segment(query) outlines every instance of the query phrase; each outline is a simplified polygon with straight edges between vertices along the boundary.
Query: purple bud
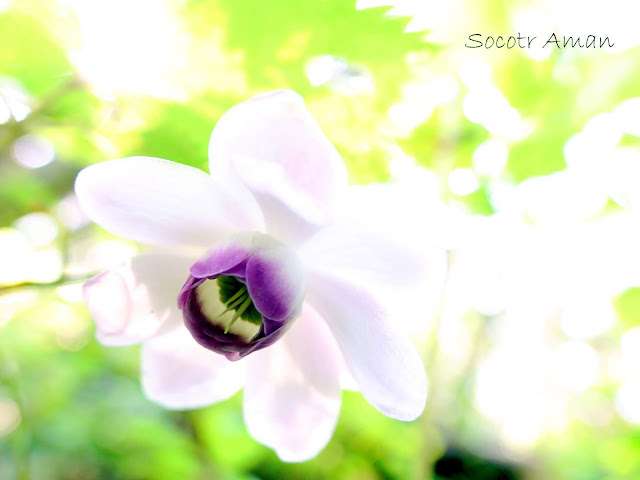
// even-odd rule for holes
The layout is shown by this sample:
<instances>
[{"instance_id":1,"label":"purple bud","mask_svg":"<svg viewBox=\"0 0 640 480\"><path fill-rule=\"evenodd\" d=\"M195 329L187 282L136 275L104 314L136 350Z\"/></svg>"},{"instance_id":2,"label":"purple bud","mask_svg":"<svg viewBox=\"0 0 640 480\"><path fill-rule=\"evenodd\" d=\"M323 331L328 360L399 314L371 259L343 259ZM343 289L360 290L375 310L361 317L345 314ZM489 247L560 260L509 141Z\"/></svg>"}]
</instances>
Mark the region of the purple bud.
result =
<instances>
[{"instance_id":1,"label":"purple bud","mask_svg":"<svg viewBox=\"0 0 640 480\"><path fill-rule=\"evenodd\" d=\"M208 349L224 355L230 360L238 360L252 352L271 345L283 335L300 313L304 292L304 281L303 268L294 251L267 235L259 233L241 235L217 245L204 257L192 265L189 276L178 297L178 306L182 310L185 325L197 342Z\"/></svg>"}]
</instances>

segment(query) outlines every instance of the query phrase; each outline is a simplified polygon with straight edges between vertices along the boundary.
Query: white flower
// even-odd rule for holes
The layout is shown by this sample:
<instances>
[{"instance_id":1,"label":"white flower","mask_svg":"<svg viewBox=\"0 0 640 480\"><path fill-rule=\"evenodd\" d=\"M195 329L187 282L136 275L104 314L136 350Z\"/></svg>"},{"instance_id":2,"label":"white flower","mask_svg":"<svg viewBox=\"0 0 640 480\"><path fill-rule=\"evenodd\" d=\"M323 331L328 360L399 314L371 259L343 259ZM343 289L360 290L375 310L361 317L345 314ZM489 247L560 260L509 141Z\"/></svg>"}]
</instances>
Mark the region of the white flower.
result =
<instances>
[{"instance_id":1,"label":"white flower","mask_svg":"<svg viewBox=\"0 0 640 480\"><path fill-rule=\"evenodd\" d=\"M412 300L413 313L419 316L422 293L412 287L424 272L424 260L387 241L335 220L348 185L344 162L307 111L301 98L291 91L279 91L254 98L229 110L216 125L209 148L211 176L194 168L154 158L132 157L93 165L79 173L75 189L81 205L92 220L114 233L136 241L164 247L134 257L127 265L99 275L85 284L85 299L97 325L97 337L104 345L142 344L142 384L147 397L169 409L197 408L228 398L244 386L244 416L250 435L275 450L283 461L302 461L314 457L331 438L339 413L342 388L356 388L382 414L409 422L421 414L426 400L426 378L420 357L406 335L398 312L405 312L407 304L391 306L384 293L398 287ZM267 348L254 346L276 329L282 329ZM244 314L255 306L254 317Z\"/></svg>"}]
</instances>

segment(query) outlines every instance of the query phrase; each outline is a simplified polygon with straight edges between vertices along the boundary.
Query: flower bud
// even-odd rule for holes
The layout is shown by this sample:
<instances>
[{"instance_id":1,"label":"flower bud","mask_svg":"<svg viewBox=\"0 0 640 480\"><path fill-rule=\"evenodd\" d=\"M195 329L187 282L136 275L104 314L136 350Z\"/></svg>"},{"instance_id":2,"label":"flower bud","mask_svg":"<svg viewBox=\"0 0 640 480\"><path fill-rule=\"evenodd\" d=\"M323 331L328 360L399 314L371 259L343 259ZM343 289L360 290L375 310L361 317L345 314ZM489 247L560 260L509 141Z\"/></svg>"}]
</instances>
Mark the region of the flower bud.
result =
<instances>
[{"instance_id":1,"label":"flower bud","mask_svg":"<svg viewBox=\"0 0 640 480\"><path fill-rule=\"evenodd\" d=\"M283 335L299 315L304 295L304 278L302 266L294 252L270 236L258 233L240 235L218 245L191 267L189 276L178 297L178 306L182 311L185 325L197 342L205 348L224 355L230 360L238 360L252 352L271 345Z\"/></svg>"}]
</instances>

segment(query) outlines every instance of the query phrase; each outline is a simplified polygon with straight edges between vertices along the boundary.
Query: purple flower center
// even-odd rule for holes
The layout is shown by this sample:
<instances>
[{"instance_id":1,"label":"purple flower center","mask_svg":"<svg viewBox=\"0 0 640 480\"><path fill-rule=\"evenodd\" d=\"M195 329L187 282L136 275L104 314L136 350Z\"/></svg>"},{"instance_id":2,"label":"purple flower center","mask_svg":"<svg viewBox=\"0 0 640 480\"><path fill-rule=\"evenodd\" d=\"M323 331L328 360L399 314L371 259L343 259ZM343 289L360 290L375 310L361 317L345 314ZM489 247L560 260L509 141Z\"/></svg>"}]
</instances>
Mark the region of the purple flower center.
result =
<instances>
[{"instance_id":1,"label":"purple flower center","mask_svg":"<svg viewBox=\"0 0 640 480\"><path fill-rule=\"evenodd\" d=\"M304 279L301 266L295 254L289 249L265 234L254 233L219 245L191 267L190 274L178 298L178 306L182 310L185 325L197 342L206 348L224 355L230 360L238 360L252 352L270 345L281 337L300 313L304 287Z\"/></svg>"}]
</instances>

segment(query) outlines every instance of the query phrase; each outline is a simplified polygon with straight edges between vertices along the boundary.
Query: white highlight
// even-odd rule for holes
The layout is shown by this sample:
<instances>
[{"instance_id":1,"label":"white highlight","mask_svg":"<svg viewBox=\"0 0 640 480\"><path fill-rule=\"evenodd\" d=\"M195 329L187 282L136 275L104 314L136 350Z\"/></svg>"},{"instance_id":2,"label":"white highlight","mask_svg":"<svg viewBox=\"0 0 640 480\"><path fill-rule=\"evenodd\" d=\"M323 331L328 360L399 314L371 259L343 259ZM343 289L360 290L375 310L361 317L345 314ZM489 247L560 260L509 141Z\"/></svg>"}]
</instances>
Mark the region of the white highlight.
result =
<instances>
[{"instance_id":1,"label":"white highlight","mask_svg":"<svg viewBox=\"0 0 640 480\"><path fill-rule=\"evenodd\" d=\"M71 193L61 199L56 208L56 212L64 226L71 230L76 230L89 224L89 219L80 207L78 200L75 193Z\"/></svg>"},{"instance_id":2,"label":"white highlight","mask_svg":"<svg viewBox=\"0 0 640 480\"><path fill-rule=\"evenodd\" d=\"M485 176L491 178L499 176L503 171L506 166L508 159L508 148L505 142L495 139L491 139L484 142L477 147L473 154L472 160L474 169L478 175Z\"/></svg>"},{"instance_id":3,"label":"white highlight","mask_svg":"<svg viewBox=\"0 0 640 480\"><path fill-rule=\"evenodd\" d=\"M602 211L606 204L608 198L606 193L592 176L571 170L565 170L549 175L527 179L518 186L518 193L522 207L527 215L536 222L561 222L578 219L582 220L590 218Z\"/></svg>"},{"instance_id":4,"label":"white highlight","mask_svg":"<svg viewBox=\"0 0 640 480\"><path fill-rule=\"evenodd\" d=\"M619 388L615 397L615 406L618 413L625 421L635 424L640 424L640 383L636 380L624 384Z\"/></svg>"},{"instance_id":5,"label":"white highlight","mask_svg":"<svg viewBox=\"0 0 640 480\"><path fill-rule=\"evenodd\" d=\"M18 121L22 121L30 114L31 110L28 105L29 99L21 84L11 78L0 78L0 125L11 120Z\"/></svg>"},{"instance_id":6,"label":"white highlight","mask_svg":"<svg viewBox=\"0 0 640 480\"><path fill-rule=\"evenodd\" d=\"M448 184L449 188L455 195L462 196L468 195L478 190L480 186L476 177L472 170L467 168L457 168L450 173L448 179Z\"/></svg>"},{"instance_id":7,"label":"white highlight","mask_svg":"<svg viewBox=\"0 0 640 480\"><path fill-rule=\"evenodd\" d=\"M569 337L573 339L588 340L604 333L610 330L615 325L617 317L610 300L601 296L594 292L588 295L583 292L575 298L569 300L560 317L560 326L563 332Z\"/></svg>"},{"instance_id":8,"label":"white highlight","mask_svg":"<svg viewBox=\"0 0 640 480\"><path fill-rule=\"evenodd\" d=\"M574 341L568 341L561 344L557 349L555 353L555 379L571 391L576 392L585 391L595 383L597 379L599 371L599 360L596 351L588 344L584 342Z\"/></svg>"},{"instance_id":9,"label":"white highlight","mask_svg":"<svg viewBox=\"0 0 640 480\"><path fill-rule=\"evenodd\" d=\"M62 271L62 258L58 249L51 247L38 250L32 249L26 237L16 230L10 229L0 230L0 266L0 283L9 284L29 281L47 283L58 279Z\"/></svg>"},{"instance_id":10,"label":"white highlight","mask_svg":"<svg viewBox=\"0 0 640 480\"><path fill-rule=\"evenodd\" d=\"M8 435L14 431L20 424L22 419L20 411L17 405L13 400L6 398L0 398L0 437Z\"/></svg>"},{"instance_id":11,"label":"white highlight","mask_svg":"<svg viewBox=\"0 0 640 480\"><path fill-rule=\"evenodd\" d=\"M640 97L634 97L623 102L615 109L614 113L617 117L619 126L623 132L640 137Z\"/></svg>"},{"instance_id":12,"label":"white highlight","mask_svg":"<svg viewBox=\"0 0 640 480\"><path fill-rule=\"evenodd\" d=\"M36 212L24 216L18 219L15 223L15 228L23 234L30 245L37 248L46 246L53 242L57 237L58 233L58 228L52 217L44 213Z\"/></svg>"},{"instance_id":13,"label":"white highlight","mask_svg":"<svg viewBox=\"0 0 640 480\"><path fill-rule=\"evenodd\" d=\"M73 8L80 22L82 33L82 45L80 49L70 52L71 59L85 78L90 81L99 95L108 98L118 92L133 92L165 98L184 98L184 92L175 86L173 75L185 64L186 56L184 49L187 40L179 30L176 17L172 14L170 0L113 0L106 2L95 0L62 0L69 6Z\"/></svg>"},{"instance_id":14,"label":"white highlight","mask_svg":"<svg viewBox=\"0 0 640 480\"><path fill-rule=\"evenodd\" d=\"M330 55L323 55L321 56L313 57L305 64L305 72L310 83L314 87L328 83L340 73L346 70L347 66L346 62L338 59Z\"/></svg>"},{"instance_id":15,"label":"white highlight","mask_svg":"<svg viewBox=\"0 0 640 480\"><path fill-rule=\"evenodd\" d=\"M33 169L40 168L47 165L53 161L55 157L55 149L52 143L43 137L31 134L28 134L17 139L12 146L12 155L16 162L25 167Z\"/></svg>"},{"instance_id":16,"label":"white highlight","mask_svg":"<svg viewBox=\"0 0 640 480\"><path fill-rule=\"evenodd\" d=\"M534 60L541 61L547 60L553 51L548 45L545 49L544 44L548 38L542 38L546 32L552 32L553 28L549 18L539 5L530 5L518 9L513 16L512 22L515 32L522 32L521 36L537 37L530 42L530 47L524 49L525 54ZM524 44L529 45L528 40L523 40Z\"/></svg>"},{"instance_id":17,"label":"white highlight","mask_svg":"<svg viewBox=\"0 0 640 480\"><path fill-rule=\"evenodd\" d=\"M640 369L640 327L634 327L623 334L620 343L620 348L623 358L631 367L631 369L636 371Z\"/></svg>"}]
</instances>

